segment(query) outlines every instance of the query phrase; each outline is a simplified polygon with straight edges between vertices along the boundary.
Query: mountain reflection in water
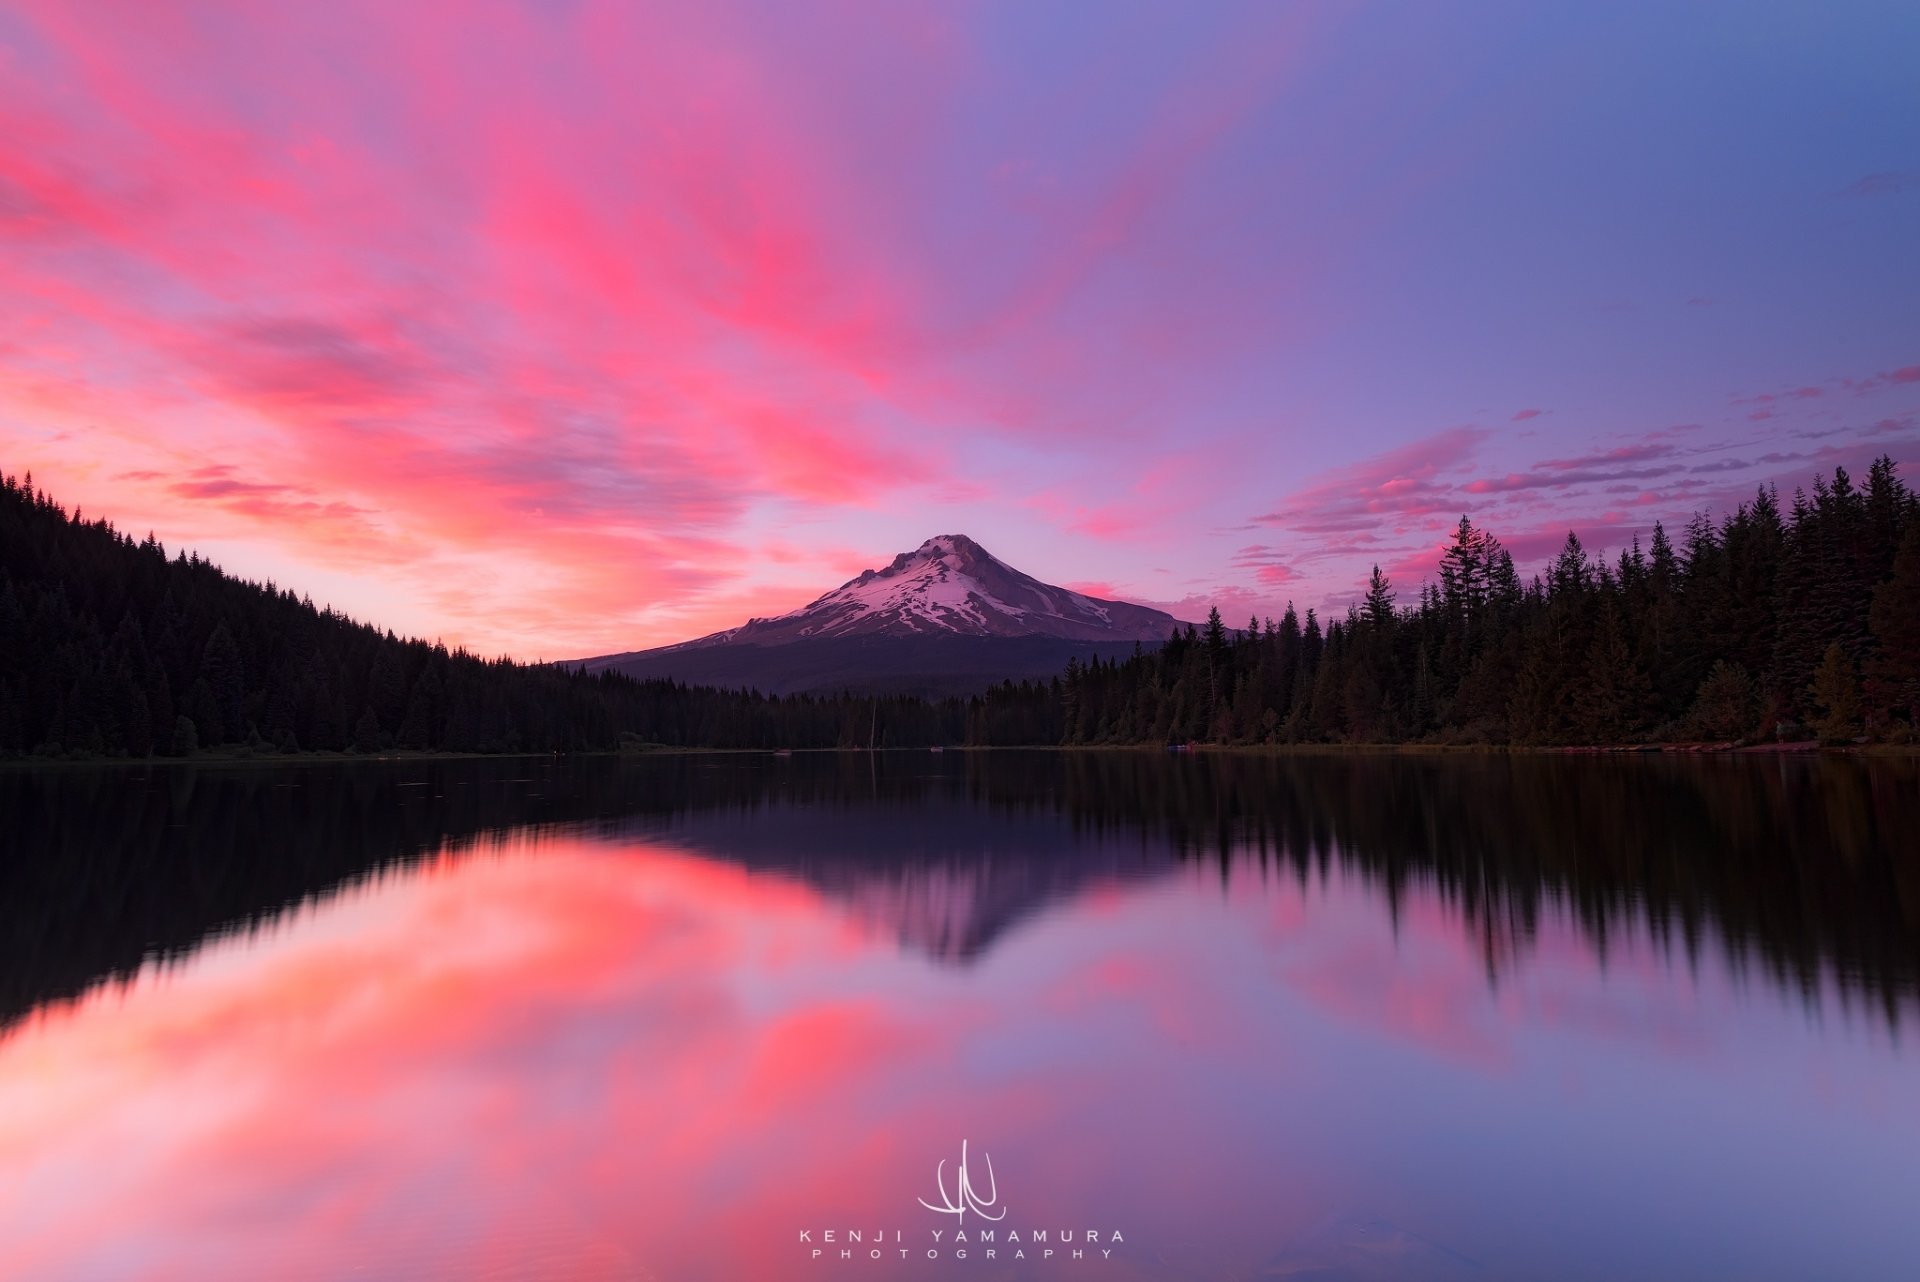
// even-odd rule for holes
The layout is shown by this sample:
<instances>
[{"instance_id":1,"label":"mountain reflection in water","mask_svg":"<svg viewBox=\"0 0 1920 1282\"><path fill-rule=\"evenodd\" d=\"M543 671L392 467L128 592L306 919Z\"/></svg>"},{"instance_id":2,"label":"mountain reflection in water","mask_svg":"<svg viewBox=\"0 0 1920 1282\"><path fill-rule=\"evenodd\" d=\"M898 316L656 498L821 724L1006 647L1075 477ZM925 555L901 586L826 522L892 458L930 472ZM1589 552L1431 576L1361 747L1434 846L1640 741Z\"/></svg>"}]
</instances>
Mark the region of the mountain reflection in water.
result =
<instances>
[{"instance_id":1,"label":"mountain reflection in water","mask_svg":"<svg viewBox=\"0 0 1920 1282\"><path fill-rule=\"evenodd\" d=\"M1913 759L1348 755L1248 756L993 751L989 753L738 755L390 762L268 767L0 771L0 812L10 816L12 853L0 871L0 1019L190 951L208 935L261 928L286 909L393 866L523 833L665 838L714 858L793 873L942 962L971 962L1013 926L1093 884L1157 876L1182 863L1217 861L1221 877L1325 871L1333 861L1378 886L1383 909L1395 913L1409 881L1424 881L1461 908L1484 949L1490 982L1522 959L1544 911L1570 913L1601 953L1620 930L1642 928L1684 960L1709 947L1782 987L1874 1004L1894 1023L1913 1002L1920 963L1920 762Z\"/></svg>"},{"instance_id":2,"label":"mountain reflection in water","mask_svg":"<svg viewBox=\"0 0 1920 1282\"><path fill-rule=\"evenodd\" d=\"M1920 1115L1907 1048L1916 1009L1916 777L1909 761L959 752L932 755L725 756L0 772L10 843L0 866L0 1277L44 1279L465 1279L1292 1278L1327 1282L1580 1279L1907 1279L1919 1254ZM956 1258L938 1187L965 1144L991 1164L1003 1229L1124 1233L1112 1260ZM885 1261L811 1257L825 1230L887 1234Z\"/></svg>"}]
</instances>

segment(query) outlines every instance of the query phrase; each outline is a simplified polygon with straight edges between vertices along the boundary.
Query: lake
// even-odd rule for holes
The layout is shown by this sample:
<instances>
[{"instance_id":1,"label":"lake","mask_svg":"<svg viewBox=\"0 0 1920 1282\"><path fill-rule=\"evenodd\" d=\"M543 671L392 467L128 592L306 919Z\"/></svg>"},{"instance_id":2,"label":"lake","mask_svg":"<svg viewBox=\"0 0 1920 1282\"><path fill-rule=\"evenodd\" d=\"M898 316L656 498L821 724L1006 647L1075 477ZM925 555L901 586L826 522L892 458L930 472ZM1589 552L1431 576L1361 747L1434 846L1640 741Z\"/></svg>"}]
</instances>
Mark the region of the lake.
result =
<instances>
[{"instance_id":1,"label":"lake","mask_svg":"<svg viewBox=\"0 0 1920 1282\"><path fill-rule=\"evenodd\" d=\"M1920 1275L1920 762L1899 759L1037 753L708 755L0 771L0 1274L8 1279L744 1279L748 1278L1909 1279Z\"/></svg>"}]
</instances>

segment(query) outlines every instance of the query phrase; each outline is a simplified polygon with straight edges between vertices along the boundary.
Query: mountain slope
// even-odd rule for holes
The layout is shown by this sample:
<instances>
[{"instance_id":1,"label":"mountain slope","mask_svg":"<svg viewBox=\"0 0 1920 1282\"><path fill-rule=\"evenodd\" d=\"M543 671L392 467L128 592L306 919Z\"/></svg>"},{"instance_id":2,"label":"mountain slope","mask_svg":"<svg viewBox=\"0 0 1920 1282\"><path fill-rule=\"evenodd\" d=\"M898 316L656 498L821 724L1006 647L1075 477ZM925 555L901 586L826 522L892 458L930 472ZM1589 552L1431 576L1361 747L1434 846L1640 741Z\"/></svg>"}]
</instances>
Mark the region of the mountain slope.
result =
<instances>
[{"instance_id":1,"label":"mountain slope","mask_svg":"<svg viewBox=\"0 0 1920 1282\"><path fill-rule=\"evenodd\" d=\"M751 620L744 626L689 645L743 642L765 645L804 639L874 634L905 636L940 634L1013 637L1042 636L1091 641L1162 641L1176 622L1169 614L1142 606L1098 599L1041 582L1003 563L966 535L944 535L929 539L912 552L902 553L883 569L867 571L801 609L778 617Z\"/></svg>"},{"instance_id":2,"label":"mountain slope","mask_svg":"<svg viewBox=\"0 0 1920 1282\"><path fill-rule=\"evenodd\" d=\"M977 692L1002 679L1056 676L1070 657L1117 658L1163 641L1180 622L1165 612L1129 603L1099 599L1042 582L1003 563L966 535L940 535L819 597L804 608L676 645L584 660L586 671L614 670L635 676L723 686L748 686L776 694L830 690L934 696Z\"/></svg>"},{"instance_id":3,"label":"mountain slope","mask_svg":"<svg viewBox=\"0 0 1920 1282\"><path fill-rule=\"evenodd\" d=\"M0 475L0 756L183 756L198 752L441 750L463 752L560 752L616 749L624 740L707 747L831 747L876 742L897 746L957 743L965 733L964 710L900 701L875 709L869 700L771 702L740 694L570 672L552 665L489 660L419 640L403 640L274 587L234 579L194 554L169 556L152 537L139 543L102 521L82 521L29 484Z\"/></svg>"},{"instance_id":4,"label":"mountain slope","mask_svg":"<svg viewBox=\"0 0 1920 1282\"><path fill-rule=\"evenodd\" d=\"M1096 656L1106 662L1131 656L1136 646L1155 649L1143 642L1092 642L1040 636L989 637L946 634L918 636L867 634L847 637L811 638L771 646L752 643L688 645L587 660L582 666L589 672L612 671L645 681L668 679L687 685L734 690L748 688L770 695L814 694L895 695L932 699L977 694L1004 680L1044 680L1060 675L1070 658L1085 663Z\"/></svg>"}]
</instances>

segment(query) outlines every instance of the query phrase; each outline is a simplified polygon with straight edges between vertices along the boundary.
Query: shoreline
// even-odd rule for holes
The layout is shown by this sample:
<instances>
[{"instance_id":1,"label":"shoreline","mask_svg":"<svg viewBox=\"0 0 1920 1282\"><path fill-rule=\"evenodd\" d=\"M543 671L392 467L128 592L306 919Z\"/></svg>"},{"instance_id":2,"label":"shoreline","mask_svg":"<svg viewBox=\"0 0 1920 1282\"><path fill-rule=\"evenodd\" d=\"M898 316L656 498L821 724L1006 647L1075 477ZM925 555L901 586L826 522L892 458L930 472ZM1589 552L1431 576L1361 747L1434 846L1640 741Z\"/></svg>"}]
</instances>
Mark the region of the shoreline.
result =
<instances>
[{"instance_id":1,"label":"shoreline","mask_svg":"<svg viewBox=\"0 0 1920 1282\"><path fill-rule=\"evenodd\" d=\"M1814 740L1776 744L1754 744L1695 742L1648 744L1568 745L1439 744L1423 743L1222 744L1198 743L1189 745L1121 744L940 745L941 753L1035 752L1191 755L1353 756L1360 755L1456 756L1810 757L1819 756L1920 757L1920 744L1823 745ZM298 765L392 765L446 761L773 755L931 754L932 747L730 748L662 745L641 750L606 749L572 752L502 752L411 751L371 754L321 751L292 753L240 753L198 752L190 756L19 758L0 759L0 770L76 769L181 766L229 768Z\"/></svg>"}]
</instances>

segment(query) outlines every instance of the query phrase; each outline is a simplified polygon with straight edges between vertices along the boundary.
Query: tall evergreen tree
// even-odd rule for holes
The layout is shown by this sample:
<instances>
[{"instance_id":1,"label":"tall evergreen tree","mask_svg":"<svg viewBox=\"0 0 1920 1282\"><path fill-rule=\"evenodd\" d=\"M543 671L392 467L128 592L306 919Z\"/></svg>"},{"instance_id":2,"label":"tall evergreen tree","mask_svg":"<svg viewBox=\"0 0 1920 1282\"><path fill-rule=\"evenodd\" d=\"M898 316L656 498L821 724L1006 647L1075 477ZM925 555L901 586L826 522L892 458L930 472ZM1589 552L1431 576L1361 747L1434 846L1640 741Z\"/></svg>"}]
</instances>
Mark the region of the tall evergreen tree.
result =
<instances>
[{"instance_id":1,"label":"tall evergreen tree","mask_svg":"<svg viewBox=\"0 0 1920 1282\"><path fill-rule=\"evenodd\" d=\"M1870 626L1876 649L1870 672L1878 703L1889 710L1903 709L1909 718L1909 734L1920 732L1920 519L1906 519L1904 534L1890 565L1890 577L1876 588L1870 610Z\"/></svg>"},{"instance_id":2,"label":"tall evergreen tree","mask_svg":"<svg viewBox=\"0 0 1920 1282\"><path fill-rule=\"evenodd\" d=\"M1848 742L1858 733L1860 718L1860 698L1858 680L1853 664L1842 644L1837 641L1830 644L1815 675L1809 692L1817 714L1816 727L1823 742L1837 744Z\"/></svg>"}]
</instances>

